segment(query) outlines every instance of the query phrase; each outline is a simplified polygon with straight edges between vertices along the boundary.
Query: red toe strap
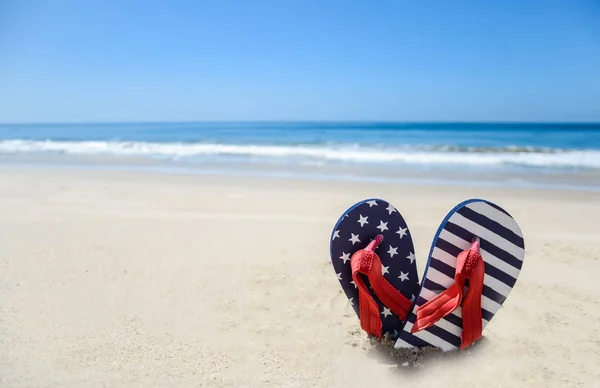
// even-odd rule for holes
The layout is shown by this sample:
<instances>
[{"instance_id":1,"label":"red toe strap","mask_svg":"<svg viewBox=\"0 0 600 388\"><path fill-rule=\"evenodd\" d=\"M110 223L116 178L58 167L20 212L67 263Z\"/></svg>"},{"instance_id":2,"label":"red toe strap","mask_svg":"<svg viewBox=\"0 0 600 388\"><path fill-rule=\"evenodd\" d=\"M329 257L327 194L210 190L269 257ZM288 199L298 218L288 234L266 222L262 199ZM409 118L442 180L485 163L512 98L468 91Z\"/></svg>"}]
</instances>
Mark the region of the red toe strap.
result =
<instances>
[{"instance_id":1,"label":"red toe strap","mask_svg":"<svg viewBox=\"0 0 600 388\"><path fill-rule=\"evenodd\" d=\"M462 252L458 255L454 284L418 308L416 320L411 330L412 333L425 329L433 325L439 320L449 314L462 304L462 319L463 329L460 349L466 348L481 337L482 331L481 299L484 277L484 262L479 252L479 241L475 240L472 245L471 249ZM463 299L465 279L469 279L469 288Z\"/></svg>"},{"instance_id":2,"label":"red toe strap","mask_svg":"<svg viewBox=\"0 0 600 388\"><path fill-rule=\"evenodd\" d=\"M373 250L383 241L383 235L378 235L366 248L358 251L351 258L352 277L359 291L359 312L362 330L381 339L381 329L382 325L379 308L377 304L371 295L363 279L359 274L366 275L371 285L374 292L382 303L403 320L405 320L411 307L412 303L383 277L381 260Z\"/></svg>"}]
</instances>

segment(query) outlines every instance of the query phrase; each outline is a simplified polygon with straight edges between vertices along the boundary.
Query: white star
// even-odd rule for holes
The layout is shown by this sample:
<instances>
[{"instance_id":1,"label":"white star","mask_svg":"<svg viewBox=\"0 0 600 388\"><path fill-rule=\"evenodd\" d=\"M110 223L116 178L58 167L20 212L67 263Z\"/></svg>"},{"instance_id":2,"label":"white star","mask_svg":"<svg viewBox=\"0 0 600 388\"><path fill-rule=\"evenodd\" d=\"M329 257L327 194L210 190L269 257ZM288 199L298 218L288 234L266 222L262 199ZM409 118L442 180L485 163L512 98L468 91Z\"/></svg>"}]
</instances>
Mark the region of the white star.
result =
<instances>
[{"instance_id":1,"label":"white star","mask_svg":"<svg viewBox=\"0 0 600 388\"><path fill-rule=\"evenodd\" d=\"M349 282L356 288L357 288L357 286L354 281Z\"/></svg>"},{"instance_id":2,"label":"white star","mask_svg":"<svg viewBox=\"0 0 600 388\"><path fill-rule=\"evenodd\" d=\"M411 294L411 298L410 301L413 302L415 301L415 295L413 294Z\"/></svg>"},{"instance_id":3,"label":"white star","mask_svg":"<svg viewBox=\"0 0 600 388\"><path fill-rule=\"evenodd\" d=\"M383 307L383 310L381 314L385 317L389 316L387 315L392 315L391 310L389 308L385 307Z\"/></svg>"},{"instance_id":4,"label":"white star","mask_svg":"<svg viewBox=\"0 0 600 388\"><path fill-rule=\"evenodd\" d=\"M342 259L345 265L346 261L350 260L350 254L348 253L343 253L342 256L339 257L339 259Z\"/></svg>"},{"instance_id":5,"label":"white star","mask_svg":"<svg viewBox=\"0 0 600 388\"><path fill-rule=\"evenodd\" d=\"M390 204L387 205L389 206L385 209L388 210L388 211L391 216L392 211L393 212L397 210Z\"/></svg>"},{"instance_id":6,"label":"white star","mask_svg":"<svg viewBox=\"0 0 600 388\"><path fill-rule=\"evenodd\" d=\"M402 280L400 281L409 280L408 273L405 273L401 271L401 273L399 277Z\"/></svg>"},{"instance_id":7,"label":"white star","mask_svg":"<svg viewBox=\"0 0 600 388\"><path fill-rule=\"evenodd\" d=\"M351 241L353 245L357 242L360 242L359 236L357 235L355 235L351 233L351 238L348 240Z\"/></svg>"},{"instance_id":8,"label":"white star","mask_svg":"<svg viewBox=\"0 0 600 388\"><path fill-rule=\"evenodd\" d=\"M398 254L397 251L398 248L392 247L391 244L387 253L391 256L389 257L393 257L393 256Z\"/></svg>"},{"instance_id":9,"label":"white star","mask_svg":"<svg viewBox=\"0 0 600 388\"><path fill-rule=\"evenodd\" d=\"M361 216L363 215L359 215L359 218L358 223L360 223L362 228L365 225L363 224L368 224L368 220L367 222L368 216L366 217Z\"/></svg>"},{"instance_id":10,"label":"white star","mask_svg":"<svg viewBox=\"0 0 600 388\"><path fill-rule=\"evenodd\" d=\"M335 239L340 237L339 234L339 230L336 230L334 233L332 240L332 241L335 240Z\"/></svg>"},{"instance_id":11,"label":"white star","mask_svg":"<svg viewBox=\"0 0 600 388\"><path fill-rule=\"evenodd\" d=\"M349 303L350 301L351 306L353 306L353 298L349 298Z\"/></svg>"},{"instance_id":12,"label":"white star","mask_svg":"<svg viewBox=\"0 0 600 388\"><path fill-rule=\"evenodd\" d=\"M338 280L342 280L341 273L342 272L336 274L338 279Z\"/></svg>"},{"instance_id":13,"label":"white star","mask_svg":"<svg viewBox=\"0 0 600 388\"><path fill-rule=\"evenodd\" d=\"M411 265L414 262L415 258L414 252L413 254L412 252L405 258L407 258L411 261Z\"/></svg>"},{"instance_id":14,"label":"white star","mask_svg":"<svg viewBox=\"0 0 600 388\"><path fill-rule=\"evenodd\" d=\"M376 206L378 206L377 202L374 200L370 200L372 201L368 201L367 204L369 204L369 207Z\"/></svg>"},{"instance_id":15,"label":"white star","mask_svg":"<svg viewBox=\"0 0 600 388\"><path fill-rule=\"evenodd\" d=\"M388 268L389 270L389 266L383 266L382 264L382 275L386 275L384 274L389 273Z\"/></svg>"},{"instance_id":16,"label":"white star","mask_svg":"<svg viewBox=\"0 0 600 388\"><path fill-rule=\"evenodd\" d=\"M380 221L380 225L377 228L378 230L379 228L382 233L384 230L388 230L387 223L387 222Z\"/></svg>"},{"instance_id":17,"label":"white star","mask_svg":"<svg viewBox=\"0 0 600 388\"><path fill-rule=\"evenodd\" d=\"M403 236L407 234L407 232L406 234L407 228L405 228L399 227L399 230L395 233L399 234L400 238L401 240Z\"/></svg>"}]
</instances>

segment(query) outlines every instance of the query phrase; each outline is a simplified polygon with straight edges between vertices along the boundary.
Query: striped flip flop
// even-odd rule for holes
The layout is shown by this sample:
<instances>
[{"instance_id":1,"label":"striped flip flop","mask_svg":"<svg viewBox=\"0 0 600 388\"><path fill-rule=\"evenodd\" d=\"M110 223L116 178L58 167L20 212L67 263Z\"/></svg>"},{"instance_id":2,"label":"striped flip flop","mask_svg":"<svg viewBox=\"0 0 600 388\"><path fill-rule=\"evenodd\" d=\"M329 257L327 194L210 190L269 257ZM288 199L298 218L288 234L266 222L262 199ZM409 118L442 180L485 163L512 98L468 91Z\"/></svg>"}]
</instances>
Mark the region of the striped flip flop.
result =
<instances>
[{"instance_id":1,"label":"striped flip flop","mask_svg":"<svg viewBox=\"0 0 600 388\"><path fill-rule=\"evenodd\" d=\"M432 346L447 351L466 348L480 338L483 330L502 306L518 278L524 259L524 241L522 233L517 223L508 212L488 201L477 199L472 199L461 203L451 210L441 224L433 241L423 281L415 304L400 335L395 344L395 348L404 348Z\"/></svg>"},{"instance_id":2,"label":"striped flip flop","mask_svg":"<svg viewBox=\"0 0 600 388\"><path fill-rule=\"evenodd\" d=\"M419 287L418 276L412 239L405 221L398 211L389 203L381 199L369 199L355 204L344 213L334 227L330 241L330 254L333 267L344 292L360 320L361 328L369 334L379 338L386 334L389 338L396 339L412 306Z\"/></svg>"}]
</instances>

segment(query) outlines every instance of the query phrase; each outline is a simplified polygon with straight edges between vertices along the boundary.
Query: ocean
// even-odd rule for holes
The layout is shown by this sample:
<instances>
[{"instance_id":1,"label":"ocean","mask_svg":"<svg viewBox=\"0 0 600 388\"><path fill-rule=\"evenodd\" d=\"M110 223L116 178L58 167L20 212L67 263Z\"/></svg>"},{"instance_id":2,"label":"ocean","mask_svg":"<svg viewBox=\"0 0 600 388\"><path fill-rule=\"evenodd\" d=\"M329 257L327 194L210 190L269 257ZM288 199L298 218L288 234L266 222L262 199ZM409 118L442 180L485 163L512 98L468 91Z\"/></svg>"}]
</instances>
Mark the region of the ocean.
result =
<instances>
[{"instance_id":1,"label":"ocean","mask_svg":"<svg viewBox=\"0 0 600 388\"><path fill-rule=\"evenodd\" d=\"M124 168L146 162L148 166L201 171L208 166L234 171L243 168L281 169L293 174L294 167L311 168L315 171L370 171L369 175L395 176L404 172L463 172L487 174L492 171L502 175L542 173L567 174L600 172L600 124L439 123L336 122L192 122L186 123L26 124L0 124L0 163L69 163L118 165Z\"/></svg>"}]
</instances>

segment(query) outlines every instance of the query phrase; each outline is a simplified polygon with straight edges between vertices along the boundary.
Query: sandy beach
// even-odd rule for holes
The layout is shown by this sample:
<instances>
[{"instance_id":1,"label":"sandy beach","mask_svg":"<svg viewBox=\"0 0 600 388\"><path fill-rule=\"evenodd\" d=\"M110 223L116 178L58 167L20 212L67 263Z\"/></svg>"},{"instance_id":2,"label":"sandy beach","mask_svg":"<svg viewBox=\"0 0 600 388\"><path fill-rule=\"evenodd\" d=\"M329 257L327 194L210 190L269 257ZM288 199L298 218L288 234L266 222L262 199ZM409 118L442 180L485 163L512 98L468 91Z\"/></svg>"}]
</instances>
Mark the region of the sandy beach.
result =
<instances>
[{"instance_id":1,"label":"sandy beach","mask_svg":"<svg viewBox=\"0 0 600 388\"><path fill-rule=\"evenodd\" d=\"M0 176L0 387L362 387L434 386L507 387L600 387L600 295L597 291L600 272L600 192L381 184L132 172L1 167ZM433 235L444 216L458 202L475 196L499 203L518 220L525 236L525 264L513 292L475 346L458 354L400 354L368 340L339 285L329 260L329 237L336 220L351 204L369 197L381 197L396 205L408 223L415 245L421 277Z\"/></svg>"}]
</instances>

